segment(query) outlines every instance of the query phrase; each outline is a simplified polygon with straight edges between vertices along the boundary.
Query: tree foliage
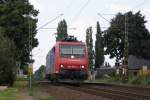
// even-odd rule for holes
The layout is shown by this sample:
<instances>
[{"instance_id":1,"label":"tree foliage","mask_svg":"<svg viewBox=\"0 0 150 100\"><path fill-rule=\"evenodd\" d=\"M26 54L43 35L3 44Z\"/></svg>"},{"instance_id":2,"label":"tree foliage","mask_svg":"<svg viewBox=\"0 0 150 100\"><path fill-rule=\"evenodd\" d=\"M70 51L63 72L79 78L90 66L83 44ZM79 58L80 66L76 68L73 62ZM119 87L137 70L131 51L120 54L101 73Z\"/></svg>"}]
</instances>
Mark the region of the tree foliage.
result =
<instances>
[{"instance_id":1,"label":"tree foliage","mask_svg":"<svg viewBox=\"0 0 150 100\"><path fill-rule=\"evenodd\" d=\"M2 0L0 3L0 27L2 28L4 35L11 39L14 43L16 47L17 51L17 61L21 62L21 66L30 62L29 56L29 52L35 47L38 45L38 41L35 37L36 33L37 33L36 28L37 19L35 17L37 16L38 12L38 11L34 9L33 5L30 4L28 0ZM29 50L29 29L32 35L32 49Z\"/></svg>"},{"instance_id":2,"label":"tree foliage","mask_svg":"<svg viewBox=\"0 0 150 100\"><path fill-rule=\"evenodd\" d=\"M57 30L57 34L56 41L62 40L63 39L68 36L67 31L67 24L65 20L63 20L59 22L58 25Z\"/></svg>"},{"instance_id":3,"label":"tree foliage","mask_svg":"<svg viewBox=\"0 0 150 100\"><path fill-rule=\"evenodd\" d=\"M0 33L0 86L1 84L5 85L7 84L12 85L15 79L17 70L16 65L16 49L13 41L8 38L3 36L1 32Z\"/></svg>"},{"instance_id":4,"label":"tree foliage","mask_svg":"<svg viewBox=\"0 0 150 100\"><path fill-rule=\"evenodd\" d=\"M93 69L93 64L94 66L93 62L94 58L93 43L92 35L93 31L92 33L92 27L88 27L90 28L87 28L86 33L86 44L88 49L89 59L89 69L93 70L91 69Z\"/></svg>"},{"instance_id":5,"label":"tree foliage","mask_svg":"<svg viewBox=\"0 0 150 100\"><path fill-rule=\"evenodd\" d=\"M34 80L43 80L45 77L45 70L46 66L45 65L41 65L39 69L35 72L34 76Z\"/></svg>"},{"instance_id":6,"label":"tree foliage","mask_svg":"<svg viewBox=\"0 0 150 100\"><path fill-rule=\"evenodd\" d=\"M95 68L99 68L104 62L104 50L103 41L102 32L101 31L99 22L97 22L97 30L96 35L95 48Z\"/></svg>"},{"instance_id":7,"label":"tree foliage","mask_svg":"<svg viewBox=\"0 0 150 100\"><path fill-rule=\"evenodd\" d=\"M145 22L145 17L139 12L138 12L134 14L131 11L124 14L120 13L117 14L116 17L111 20L110 26L106 31L104 37L106 50L106 54L110 54L110 58L112 58L116 57L116 61L119 61L122 57L123 59L124 54L125 30L125 22L126 24L126 29L128 33L128 53L129 55L133 55L138 57L147 58L145 59L150 58L150 35L148 31L145 26L146 20ZM125 20L125 16L126 18L126 23Z\"/></svg>"}]
</instances>

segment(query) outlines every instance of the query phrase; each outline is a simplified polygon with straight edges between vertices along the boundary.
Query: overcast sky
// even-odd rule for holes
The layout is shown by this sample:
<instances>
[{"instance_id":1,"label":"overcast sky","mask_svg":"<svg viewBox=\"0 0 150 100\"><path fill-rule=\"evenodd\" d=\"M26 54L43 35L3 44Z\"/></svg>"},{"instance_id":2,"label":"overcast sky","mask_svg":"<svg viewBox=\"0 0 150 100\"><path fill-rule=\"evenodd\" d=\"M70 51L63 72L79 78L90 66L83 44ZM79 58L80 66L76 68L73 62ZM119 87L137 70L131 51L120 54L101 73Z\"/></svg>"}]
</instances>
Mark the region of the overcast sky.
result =
<instances>
[{"instance_id":1,"label":"overcast sky","mask_svg":"<svg viewBox=\"0 0 150 100\"><path fill-rule=\"evenodd\" d=\"M41 65L45 65L46 61L46 55L51 48L55 43L55 37L56 36L53 34L57 32L56 27L57 29L58 22L64 19L67 21L68 27L69 28L68 33L75 36L80 40L85 41L85 32L87 27L92 26L93 28L93 37L95 41L95 32L96 22L99 21L101 26L101 30L105 30L109 25L109 20L115 16L113 15L119 12L120 12L124 13L128 11L133 11L134 13L140 10L142 14L146 17L147 22L146 26L149 30L150 28L150 21L149 23L150 17L150 9L149 11L150 0L29 0L40 13L39 12L38 19L38 24L37 26L39 27L52 20L57 17L58 18L50 23L46 26L43 28L55 28L53 29L42 29L38 30L37 36L39 43L38 47L33 50L33 57L35 60L33 67L34 65L34 70L38 69ZM114 60L110 60L108 56L106 56L106 60L112 65L114 65ZM97 14L99 13L105 18L103 18ZM58 17L61 13L63 15L59 17ZM72 28L76 28L77 29L72 29ZM104 20L107 19L108 21Z\"/></svg>"}]
</instances>

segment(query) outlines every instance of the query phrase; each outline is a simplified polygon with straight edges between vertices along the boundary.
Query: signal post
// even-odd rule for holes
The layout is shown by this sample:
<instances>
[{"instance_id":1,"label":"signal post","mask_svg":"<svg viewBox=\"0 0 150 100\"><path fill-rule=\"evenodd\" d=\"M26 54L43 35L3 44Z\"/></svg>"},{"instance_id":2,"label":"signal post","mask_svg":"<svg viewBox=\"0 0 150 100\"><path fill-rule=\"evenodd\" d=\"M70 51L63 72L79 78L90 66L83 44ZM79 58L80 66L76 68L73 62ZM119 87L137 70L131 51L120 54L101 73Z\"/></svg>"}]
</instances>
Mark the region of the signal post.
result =
<instances>
[{"instance_id":1,"label":"signal post","mask_svg":"<svg viewBox=\"0 0 150 100\"><path fill-rule=\"evenodd\" d=\"M32 80L33 68L33 64L31 62L28 67L28 71L29 81L29 88L33 87L32 86Z\"/></svg>"}]
</instances>

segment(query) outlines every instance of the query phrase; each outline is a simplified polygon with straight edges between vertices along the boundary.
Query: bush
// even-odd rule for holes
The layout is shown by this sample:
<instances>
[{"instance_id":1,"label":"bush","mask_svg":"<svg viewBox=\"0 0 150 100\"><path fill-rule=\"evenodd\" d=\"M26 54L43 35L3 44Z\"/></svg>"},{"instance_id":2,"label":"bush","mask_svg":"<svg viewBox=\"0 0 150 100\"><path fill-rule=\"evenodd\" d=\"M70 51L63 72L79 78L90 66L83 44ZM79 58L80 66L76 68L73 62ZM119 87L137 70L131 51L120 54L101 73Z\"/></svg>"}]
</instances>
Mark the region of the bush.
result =
<instances>
[{"instance_id":1,"label":"bush","mask_svg":"<svg viewBox=\"0 0 150 100\"><path fill-rule=\"evenodd\" d=\"M150 75L144 76L136 75L138 76L130 75L129 78L128 83L130 84L143 85L150 85Z\"/></svg>"},{"instance_id":2,"label":"bush","mask_svg":"<svg viewBox=\"0 0 150 100\"><path fill-rule=\"evenodd\" d=\"M134 84L141 84L141 82L142 78L139 76L135 76L137 77L133 77L130 81L129 79L129 83Z\"/></svg>"},{"instance_id":3,"label":"bush","mask_svg":"<svg viewBox=\"0 0 150 100\"><path fill-rule=\"evenodd\" d=\"M27 78L21 77L19 77L15 80L18 81L27 81Z\"/></svg>"},{"instance_id":4,"label":"bush","mask_svg":"<svg viewBox=\"0 0 150 100\"><path fill-rule=\"evenodd\" d=\"M150 85L150 75L148 75L144 77L142 83L142 84L146 85Z\"/></svg>"},{"instance_id":5,"label":"bush","mask_svg":"<svg viewBox=\"0 0 150 100\"><path fill-rule=\"evenodd\" d=\"M33 78L36 82L38 80L39 81L44 79L45 77L45 70L46 66L45 65L41 65L39 69L37 70L36 71L33 76Z\"/></svg>"},{"instance_id":6,"label":"bush","mask_svg":"<svg viewBox=\"0 0 150 100\"><path fill-rule=\"evenodd\" d=\"M15 62L16 64L15 56L16 58L15 53L15 47L13 41L12 41L6 37L4 37L0 32L0 84L5 85L13 85L14 81L16 77L16 69Z\"/></svg>"}]
</instances>

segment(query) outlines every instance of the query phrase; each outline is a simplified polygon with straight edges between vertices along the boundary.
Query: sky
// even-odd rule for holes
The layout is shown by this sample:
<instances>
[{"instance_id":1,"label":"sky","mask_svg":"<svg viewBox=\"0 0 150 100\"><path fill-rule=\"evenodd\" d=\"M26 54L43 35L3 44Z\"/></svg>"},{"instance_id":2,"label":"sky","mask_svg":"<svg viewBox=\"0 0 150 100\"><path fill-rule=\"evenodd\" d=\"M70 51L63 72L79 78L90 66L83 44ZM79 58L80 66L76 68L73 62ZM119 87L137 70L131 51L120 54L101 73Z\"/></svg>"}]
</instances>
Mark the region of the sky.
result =
<instances>
[{"instance_id":1,"label":"sky","mask_svg":"<svg viewBox=\"0 0 150 100\"><path fill-rule=\"evenodd\" d=\"M119 12L124 13L129 11L133 11L134 13L140 10L143 16L144 14L146 21L149 21L146 23L146 27L150 30L150 9L149 11L150 0L29 0L29 2L33 5L35 9L39 10L38 20L37 27L40 28L37 33L36 38L38 38L39 43L38 47L34 48L33 51L33 59L35 59L35 61L33 65L34 71L38 69L41 65L45 65L46 63L46 56L48 52L52 47L55 43L55 34L57 31L56 29L59 22L63 19L65 19L67 23L68 27L68 34L76 36L81 41L85 42L85 38L86 30L88 27L92 26L93 32L93 38L95 42L96 24L97 20L98 21L100 22L101 30L106 30L108 26L109 28L109 21ZM115 59L109 59L109 55L105 56L105 61L109 62L112 66L114 65L115 61ZM50 23L42 28L39 27L49 22L51 22ZM101 16L97 15L99 13ZM64 15L59 15L62 14ZM49 28L51 29L46 29Z\"/></svg>"}]
</instances>

